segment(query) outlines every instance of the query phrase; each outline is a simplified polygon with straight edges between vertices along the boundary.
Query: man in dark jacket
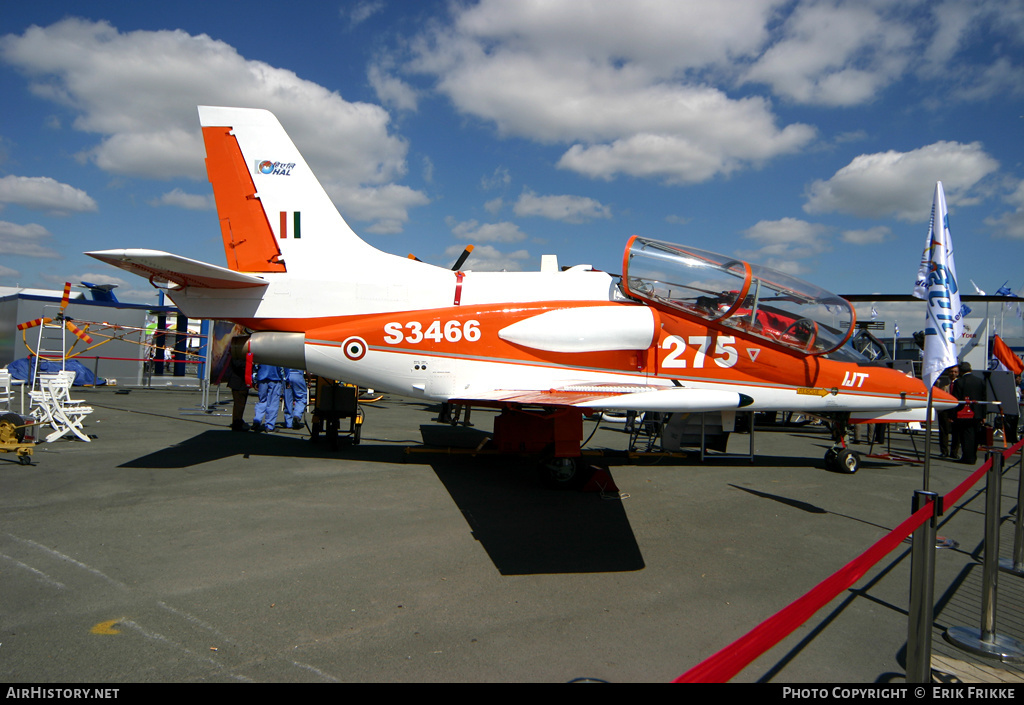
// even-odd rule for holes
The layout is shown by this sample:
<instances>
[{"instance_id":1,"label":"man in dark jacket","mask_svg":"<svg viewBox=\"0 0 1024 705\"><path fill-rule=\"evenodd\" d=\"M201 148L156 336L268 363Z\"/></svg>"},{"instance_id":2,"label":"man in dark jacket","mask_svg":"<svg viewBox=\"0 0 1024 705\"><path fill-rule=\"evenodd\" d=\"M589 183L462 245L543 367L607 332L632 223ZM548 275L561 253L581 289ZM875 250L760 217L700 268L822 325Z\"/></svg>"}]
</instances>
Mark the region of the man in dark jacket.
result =
<instances>
[{"instance_id":1,"label":"man in dark jacket","mask_svg":"<svg viewBox=\"0 0 1024 705\"><path fill-rule=\"evenodd\" d=\"M984 402L987 397L984 378L973 371L969 362L960 362L960 375L952 386L952 394L964 403L956 409L955 427L959 430L962 450L961 462L968 464L976 464L980 430L985 412L985 405L976 402Z\"/></svg>"},{"instance_id":2,"label":"man in dark jacket","mask_svg":"<svg viewBox=\"0 0 1024 705\"><path fill-rule=\"evenodd\" d=\"M231 431L247 431L251 428L244 420L244 413L247 401L249 385L246 381L245 374L245 361L232 359L229 364L227 379L227 385L232 391L233 402Z\"/></svg>"}]
</instances>

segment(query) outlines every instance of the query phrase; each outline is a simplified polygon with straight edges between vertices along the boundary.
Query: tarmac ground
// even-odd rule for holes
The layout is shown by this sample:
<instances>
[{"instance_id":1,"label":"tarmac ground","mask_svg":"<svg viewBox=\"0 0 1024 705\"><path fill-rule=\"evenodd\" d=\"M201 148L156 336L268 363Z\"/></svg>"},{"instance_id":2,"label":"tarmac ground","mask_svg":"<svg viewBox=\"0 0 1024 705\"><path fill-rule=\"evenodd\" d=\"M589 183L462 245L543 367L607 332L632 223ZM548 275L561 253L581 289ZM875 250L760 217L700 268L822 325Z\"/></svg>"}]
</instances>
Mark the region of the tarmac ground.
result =
<instances>
[{"instance_id":1,"label":"tarmac ground","mask_svg":"<svg viewBox=\"0 0 1024 705\"><path fill-rule=\"evenodd\" d=\"M204 410L198 390L75 388L95 410L85 424L93 442L65 440L36 445L32 465L20 465L13 453L0 454L0 683L287 682L566 682L584 678L616 682L667 682L738 638L849 562L906 518L923 473L920 463L871 457L852 475L824 470L829 435L818 426L757 427L754 460L604 457L617 492L557 491L542 486L532 459L425 451L424 438L459 435L467 446L491 430L491 411L474 409L469 430L438 425L436 407L392 397L366 405L360 445L313 443L307 430L261 434L232 432L227 404ZM903 683L911 548L907 543L732 680L736 682L815 683ZM985 492L979 484L943 515L939 533L960 546L936 551L933 662L937 681L1024 683L1022 666L973 656L942 639L946 627L980 625ZM999 573L997 632L1024 641L1024 577ZM1019 466L1008 462L1002 486L1001 556L1011 556ZM929 488L943 495L959 484L974 468L934 458ZM621 451L629 444L621 424L602 422L585 448ZM894 433L888 449L908 457L923 449L923 437ZM734 433L728 450L744 452L750 436Z\"/></svg>"}]
</instances>

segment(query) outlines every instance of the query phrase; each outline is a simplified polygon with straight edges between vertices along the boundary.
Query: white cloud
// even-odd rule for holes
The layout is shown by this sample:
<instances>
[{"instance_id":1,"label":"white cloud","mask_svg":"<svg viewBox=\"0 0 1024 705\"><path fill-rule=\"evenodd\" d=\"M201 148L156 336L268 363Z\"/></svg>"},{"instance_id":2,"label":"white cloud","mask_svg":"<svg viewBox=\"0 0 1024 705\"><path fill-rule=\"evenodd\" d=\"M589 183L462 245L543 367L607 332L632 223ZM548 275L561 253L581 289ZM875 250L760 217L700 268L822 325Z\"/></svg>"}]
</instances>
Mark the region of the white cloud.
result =
<instances>
[{"instance_id":1,"label":"white cloud","mask_svg":"<svg viewBox=\"0 0 1024 705\"><path fill-rule=\"evenodd\" d=\"M40 258L60 258L61 256L58 252L40 243L52 237L49 231L41 225L35 224L22 225L4 221L0 221L0 254L7 256L22 256Z\"/></svg>"},{"instance_id":2,"label":"white cloud","mask_svg":"<svg viewBox=\"0 0 1024 705\"><path fill-rule=\"evenodd\" d=\"M527 190L522 193L513 208L514 213L519 217L537 216L573 224L581 224L598 218L607 219L612 217L611 208L593 199L579 196L563 195L539 196L533 192Z\"/></svg>"},{"instance_id":3,"label":"white cloud","mask_svg":"<svg viewBox=\"0 0 1024 705\"><path fill-rule=\"evenodd\" d=\"M837 212L872 218L894 216L898 219L911 222L925 221L929 216L936 181L942 181L949 205L970 205L977 201L971 192L985 177L998 170L998 162L986 153L980 143L939 142L908 152L889 151L858 156L829 179L815 181L809 186L804 211L810 213Z\"/></svg>"},{"instance_id":4,"label":"white cloud","mask_svg":"<svg viewBox=\"0 0 1024 705\"><path fill-rule=\"evenodd\" d=\"M195 106L202 104L268 108L276 114L344 213L352 217L360 202L396 196L391 208L399 211L426 198L409 198L408 188L383 189L405 175L407 143L388 133L390 116L381 106L346 101L338 94L288 71L242 57L232 46L205 35L190 35L182 30L121 32L106 22L67 19L47 27L31 27L22 34L0 37L0 59L30 76L33 93L75 110L74 129L99 136L100 141L82 155L110 173L162 179L180 177L205 179L204 152ZM390 227L405 220L407 214L390 220Z\"/></svg>"},{"instance_id":5,"label":"white cloud","mask_svg":"<svg viewBox=\"0 0 1024 705\"><path fill-rule=\"evenodd\" d=\"M332 187L325 185L329 194L336 203L344 203L343 215L346 220L376 221L365 231L380 234L391 234L401 232L408 219L408 208L429 204L429 199L421 192L399 184L388 184L372 187L348 187L336 184Z\"/></svg>"},{"instance_id":6,"label":"white cloud","mask_svg":"<svg viewBox=\"0 0 1024 705\"><path fill-rule=\"evenodd\" d=\"M799 102L837 106L855 105L871 101L881 89L899 78L906 69L914 39L913 27L899 20L900 6L887 3L841 3L826 1L800 3L782 25L782 38L770 46L742 76L741 82L768 83L777 94Z\"/></svg>"},{"instance_id":7,"label":"white cloud","mask_svg":"<svg viewBox=\"0 0 1024 705\"><path fill-rule=\"evenodd\" d=\"M767 26L776 8L786 4L784 0L719 0L713 3L670 0L636 0L628 4L617 0L570 0L566 2L508 2L501 0L484 0L459 12L455 19L455 37L479 38L490 45L501 43L525 52L540 52L584 57L600 63L611 57L652 67L663 75L670 75L681 68L692 68L729 60L731 56L745 55L758 49L768 36Z\"/></svg>"},{"instance_id":8,"label":"white cloud","mask_svg":"<svg viewBox=\"0 0 1024 705\"><path fill-rule=\"evenodd\" d=\"M977 0L967 3L956 0L929 4L931 12L927 26L934 28L926 42L920 61L916 65L918 75L925 79L941 81L948 87L940 99L944 104L951 99L968 101L985 100L997 95L1020 95L1024 89L1024 68L1020 61L1024 43L1024 7L1016 0ZM984 41L984 52L973 51L980 41ZM983 63L976 60L983 56Z\"/></svg>"},{"instance_id":9,"label":"white cloud","mask_svg":"<svg viewBox=\"0 0 1024 705\"><path fill-rule=\"evenodd\" d=\"M462 269L469 271L522 271L522 261L529 259L529 254L526 250L522 249L507 253L501 251L490 245L476 246ZM462 246L455 245L445 249L445 255L454 262L463 252Z\"/></svg>"},{"instance_id":10,"label":"white cloud","mask_svg":"<svg viewBox=\"0 0 1024 705\"><path fill-rule=\"evenodd\" d=\"M1013 192L1003 200L1016 207L1015 210L1007 212L998 217L990 217L985 219L985 224L995 228L999 236L1015 239L1024 239L1024 181L1020 181Z\"/></svg>"},{"instance_id":11,"label":"white cloud","mask_svg":"<svg viewBox=\"0 0 1024 705\"><path fill-rule=\"evenodd\" d=\"M527 238L526 234L519 230L518 226L512 222L489 223L482 224L475 220L470 220L452 225L453 234L463 240L468 240L470 244L492 242L507 243L518 242Z\"/></svg>"},{"instance_id":12,"label":"white cloud","mask_svg":"<svg viewBox=\"0 0 1024 705\"><path fill-rule=\"evenodd\" d=\"M97 210L97 204L86 192L48 177L26 177L10 175L0 178L0 203L10 203L34 210L44 211L56 215L66 215L73 212L92 212Z\"/></svg>"},{"instance_id":13,"label":"white cloud","mask_svg":"<svg viewBox=\"0 0 1024 705\"><path fill-rule=\"evenodd\" d=\"M886 226L877 226L863 230L850 230L844 231L841 235L841 239L845 242L858 245L875 244L883 242L892 237L892 232L890 228Z\"/></svg>"},{"instance_id":14,"label":"white cloud","mask_svg":"<svg viewBox=\"0 0 1024 705\"><path fill-rule=\"evenodd\" d=\"M379 100L384 104L389 105L401 110L416 111L418 104L417 91L411 86L400 79L386 72L384 68L378 65L371 65L368 71L368 78Z\"/></svg>"},{"instance_id":15,"label":"white cloud","mask_svg":"<svg viewBox=\"0 0 1024 705\"><path fill-rule=\"evenodd\" d=\"M670 183L702 181L797 151L814 139L815 129L795 123L779 129L768 101L756 96L733 99L701 77L727 70L731 58L756 52L768 36L768 24L777 2L741 2L687 3L655 1L628 4L609 0L592 0L582 12L579 3L507 3L487 1L456 11L452 25L421 37L410 69L437 76L437 88L451 99L458 110L494 123L502 134L571 145L558 165L595 178L609 179L621 174L661 179Z\"/></svg>"},{"instance_id":16,"label":"white cloud","mask_svg":"<svg viewBox=\"0 0 1024 705\"><path fill-rule=\"evenodd\" d=\"M500 189L508 186L512 180L509 170L504 167L497 167L492 176L486 176L481 178L481 189L488 190Z\"/></svg>"},{"instance_id":17,"label":"white cloud","mask_svg":"<svg viewBox=\"0 0 1024 705\"><path fill-rule=\"evenodd\" d=\"M157 206L171 206L178 207L189 210L212 210L216 207L212 194L188 194L178 187L156 199L149 201L150 205Z\"/></svg>"},{"instance_id":18,"label":"white cloud","mask_svg":"<svg viewBox=\"0 0 1024 705\"><path fill-rule=\"evenodd\" d=\"M761 244L760 249L735 252L738 256L756 263L766 265L794 275L801 274L807 270L799 261L816 256L830 248L828 227L792 218L784 218L776 221L760 221L745 232L744 237Z\"/></svg>"},{"instance_id":19,"label":"white cloud","mask_svg":"<svg viewBox=\"0 0 1024 705\"><path fill-rule=\"evenodd\" d=\"M343 16L348 14L351 29L361 24L384 9L385 3L379 0L366 0L357 3L349 12L347 6L342 8L341 12Z\"/></svg>"},{"instance_id":20,"label":"white cloud","mask_svg":"<svg viewBox=\"0 0 1024 705\"><path fill-rule=\"evenodd\" d=\"M818 136L813 126L797 122L782 124L769 97L836 108L868 104L898 84L931 82L921 94L924 101L937 90L945 99L980 100L998 92L1024 92L1024 69L1019 58L1024 37L1024 12L1018 0L983 0L930 3L883 0L786 0L694 2L655 0L627 3L616 0L522 2L484 0L471 4L451 3L449 21L432 25L411 42L412 56L403 69L435 78L435 88L450 99L458 111L496 126L498 133L566 147L557 165L592 178L611 179L624 175L672 183L695 183L729 175L808 148ZM972 51L984 35L999 38L981 53Z\"/></svg>"}]
</instances>

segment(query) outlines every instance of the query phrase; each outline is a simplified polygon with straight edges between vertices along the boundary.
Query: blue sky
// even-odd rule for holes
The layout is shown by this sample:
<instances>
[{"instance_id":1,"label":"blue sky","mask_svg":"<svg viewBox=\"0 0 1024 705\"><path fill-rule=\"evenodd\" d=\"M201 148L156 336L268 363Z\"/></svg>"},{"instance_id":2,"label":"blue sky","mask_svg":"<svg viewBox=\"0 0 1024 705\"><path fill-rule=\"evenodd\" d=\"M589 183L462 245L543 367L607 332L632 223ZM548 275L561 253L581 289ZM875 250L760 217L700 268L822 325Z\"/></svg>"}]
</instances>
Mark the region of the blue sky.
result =
<instances>
[{"instance_id":1,"label":"blue sky","mask_svg":"<svg viewBox=\"0 0 1024 705\"><path fill-rule=\"evenodd\" d=\"M466 268L536 270L542 254L557 254L562 265L586 263L617 273L626 239L635 234L692 245L784 269L838 293L910 293L921 254L936 180L944 182L959 277L991 293L1006 281L1015 292L1024 287L1024 3L1019 0L926 1L566 1L201 3L74 2L7 3L0 25L0 285L52 287L81 279L120 284L123 299L149 300L148 284L80 255L84 250L147 246L223 265L224 261L195 108L198 103L263 107L276 112L353 228L379 249L449 266L467 243L477 247Z\"/></svg>"}]
</instances>

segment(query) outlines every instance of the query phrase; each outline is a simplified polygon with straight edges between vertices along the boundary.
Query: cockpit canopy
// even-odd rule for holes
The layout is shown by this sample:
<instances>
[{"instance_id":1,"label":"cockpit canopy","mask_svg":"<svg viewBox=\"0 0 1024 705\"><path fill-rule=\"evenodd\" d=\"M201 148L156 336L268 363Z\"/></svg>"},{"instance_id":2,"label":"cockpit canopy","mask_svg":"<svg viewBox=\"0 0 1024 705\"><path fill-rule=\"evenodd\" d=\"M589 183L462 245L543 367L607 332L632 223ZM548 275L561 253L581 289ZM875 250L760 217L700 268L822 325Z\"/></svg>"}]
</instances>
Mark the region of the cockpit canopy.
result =
<instances>
[{"instance_id":1,"label":"cockpit canopy","mask_svg":"<svg viewBox=\"0 0 1024 705\"><path fill-rule=\"evenodd\" d=\"M734 329L810 355L821 355L839 349L854 331L855 313L849 302L823 289L779 271L699 249L634 236L627 245L624 255L622 285L627 294L661 308L684 313L724 327Z\"/></svg>"}]
</instances>

